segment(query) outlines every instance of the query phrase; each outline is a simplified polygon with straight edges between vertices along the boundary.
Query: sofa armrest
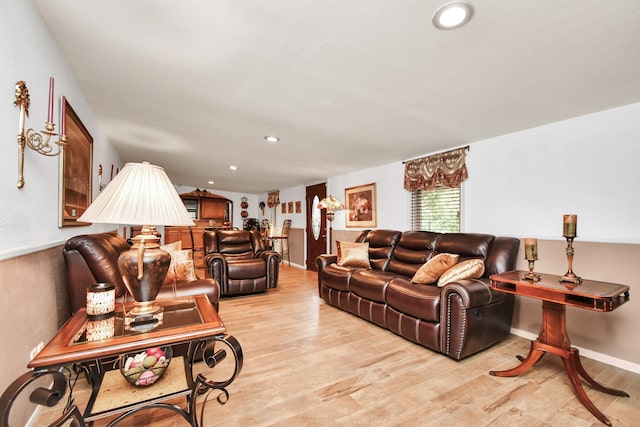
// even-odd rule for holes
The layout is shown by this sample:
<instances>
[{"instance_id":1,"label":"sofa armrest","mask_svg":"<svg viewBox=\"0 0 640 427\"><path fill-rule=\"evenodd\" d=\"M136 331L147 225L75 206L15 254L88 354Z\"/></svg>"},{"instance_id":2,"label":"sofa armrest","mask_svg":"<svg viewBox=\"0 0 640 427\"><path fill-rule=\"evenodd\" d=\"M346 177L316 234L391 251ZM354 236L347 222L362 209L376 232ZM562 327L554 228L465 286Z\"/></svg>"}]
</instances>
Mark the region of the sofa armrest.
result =
<instances>
[{"instance_id":1,"label":"sofa armrest","mask_svg":"<svg viewBox=\"0 0 640 427\"><path fill-rule=\"evenodd\" d=\"M316 259L316 265L318 270L318 274L319 274L329 265L337 262L337 254L322 254L324 255L319 255Z\"/></svg>"},{"instance_id":2,"label":"sofa armrest","mask_svg":"<svg viewBox=\"0 0 640 427\"><path fill-rule=\"evenodd\" d=\"M256 258L260 258L265 260L266 264L267 272L267 288L276 288L278 283L279 277L279 267L281 260L281 255L279 252L271 250L267 250L263 251L258 251L256 254Z\"/></svg>"},{"instance_id":3,"label":"sofa armrest","mask_svg":"<svg viewBox=\"0 0 640 427\"><path fill-rule=\"evenodd\" d=\"M489 280L484 278L461 280L444 285L441 295L440 325L442 329L440 337L440 351L448 356L458 360L475 353L499 341L509 334L513 310L513 295L491 290Z\"/></svg>"},{"instance_id":4,"label":"sofa armrest","mask_svg":"<svg viewBox=\"0 0 640 427\"><path fill-rule=\"evenodd\" d=\"M217 253L210 253L205 256L204 260L205 264L209 268L210 276L213 279L217 281L221 289L221 295L225 295L227 290L226 288L228 272L227 268L227 264L224 255Z\"/></svg>"},{"instance_id":5,"label":"sofa armrest","mask_svg":"<svg viewBox=\"0 0 640 427\"><path fill-rule=\"evenodd\" d=\"M443 287L441 295L442 302L446 305L449 294L454 293L459 295L466 309L483 306L504 298L504 293L492 290L489 284L489 279L483 278L479 279L467 279L451 282Z\"/></svg>"}]
</instances>

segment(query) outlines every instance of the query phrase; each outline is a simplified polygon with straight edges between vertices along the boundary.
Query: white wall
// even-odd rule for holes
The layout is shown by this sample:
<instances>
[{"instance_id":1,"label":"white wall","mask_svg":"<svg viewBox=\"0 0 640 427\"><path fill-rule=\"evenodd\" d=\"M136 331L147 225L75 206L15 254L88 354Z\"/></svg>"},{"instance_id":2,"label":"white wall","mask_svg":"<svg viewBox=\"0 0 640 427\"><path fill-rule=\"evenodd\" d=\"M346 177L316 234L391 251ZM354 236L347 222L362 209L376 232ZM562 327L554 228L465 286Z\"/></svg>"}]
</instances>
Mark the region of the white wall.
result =
<instances>
[{"instance_id":1,"label":"white wall","mask_svg":"<svg viewBox=\"0 0 640 427\"><path fill-rule=\"evenodd\" d=\"M60 131L60 96L65 96L94 138L94 197L98 190L97 170L99 164L121 166L119 158L109 143L99 131L92 113L76 82L47 29L35 11L30 1L18 0L0 2L0 27L4 33L0 40L0 52L2 63L0 70L0 137L3 154L0 158L0 198L3 208L0 217L0 260L28 253L64 242L67 238L90 229L97 231L115 228L110 226L58 228L59 216L51 214L59 210L59 157L46 157L26 148L24 163L25 187L17 189L18 160L17 137L19 109L13 105L16 81L25 80L32 101L25 127L41 132L47 117L49 77L55 77L55 106L54 119L56 131Z\"/></svg>"},{"instance_id":2,"label":"white wall","mask_svg":"<svg viewBox=\"0 0 640 427\"><path fill-rule=\"evenodd\" d=\"M640 243L640 222L637 215L640 205L637 186L640 182L640 169L637 164L640 159L640 103L638 103L477 142L472 145L467 157L469 176L464 189L464 230L472 232L490 232L495 234L556 239L562 239L562 215L568 213L578 214L578 241Z\"/></svg>"},{"instance_id":3,"label":"white wall","mask_svg":"<svg viewBox=\"0 0 640 427\"><path fill-rule=\"evenodd\" d=\"M637 186L640 182L640 168L636 164L640 158L640 103L638 103L472 143L466 159L470 178L463 185L462 231L481 232L519 237L532 236L551 239L562 239L562 215L566 213L578 213L578 239L584 241L628 243L640 243L640 224L636 213L640 208ZM345 188L375 182L377 189L378 228L409 230L409 193L403 189L404 164L397 162L328 179L328 193L344 201ZM335 213L334 229L346 230L344 211Z\"/></svg>"},{"instance_id":4,"label":"white wall","mask_svg":"<svg viewBox=\"0 0 640 427\"><path fill-rule=\"evenodd\" d=\"M409 229L408 197L409 193L403 189L404 165L400 162L367 169L329 179L327 187L327 194L332 195L345 203L345 189L356 186L375 183L376 187L377 228L404 230ZM333 230L346 230L345 210L336 212L333 226ZM360 230L360 228L349 228L349 230Z\"/></svg>"},{"instance_id":5,"label":"white wall","mask_svg":"<svg viewBox=\"0 0 640 427\"><path fill-rule=\"evenodd\" d=\"M289 219L292 221L291 228L297 228L304 229L306 226L306 207L305 203L306 193L306 187L301 185L291 187L278 190L281 204L273 208L269 208L267 204L267 193L258 196L258 202L263 201L267 205L263 216L259 211L258 219L268 219L273 227L282 227L284 220ZM282 204L288 204L288 202L293 202L294 213L289 213L287 207L287 213L282 214ZM295 207L296 202L301 202L301 212L296 214Z\"/></svg>"}]
</instances>

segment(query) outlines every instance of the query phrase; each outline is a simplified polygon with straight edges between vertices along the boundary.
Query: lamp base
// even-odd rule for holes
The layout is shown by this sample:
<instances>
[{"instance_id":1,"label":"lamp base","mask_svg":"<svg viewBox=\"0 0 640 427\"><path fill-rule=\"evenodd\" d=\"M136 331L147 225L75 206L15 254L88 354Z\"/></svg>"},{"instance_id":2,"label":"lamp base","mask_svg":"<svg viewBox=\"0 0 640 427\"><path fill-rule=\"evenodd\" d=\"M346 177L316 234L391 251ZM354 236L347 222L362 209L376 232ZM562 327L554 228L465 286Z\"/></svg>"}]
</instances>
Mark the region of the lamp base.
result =
<instances>
[{"instance_id":1,"label":"lamp base","mask_svg":"<svg viewBox=\"0 0 640 427\"><path fill-rule=\"evenodd\" d=\"M144 226L141 234L133 238L134 244L130 250L122 253L118 260L118 266L125 285L135 302L129 314L134 317L155 314L163 311L155 302L156 297L163 283L170 265L171 255L159 248L159 239L155 228Z\"/></svg>"},{"instance_id":2,"label":"lamp base","mask_svg":"<svg viewBox=\"0 0 640 427\"><path fill-rule=\"evenodd\" d=\"M162 307L156 304L155 300L150 301L146 301L142 302L134 301L134 307L128 312L130 316L136 317L143 316L151 315L159 313L163 311Z\"/></svg>"}]
</instances>

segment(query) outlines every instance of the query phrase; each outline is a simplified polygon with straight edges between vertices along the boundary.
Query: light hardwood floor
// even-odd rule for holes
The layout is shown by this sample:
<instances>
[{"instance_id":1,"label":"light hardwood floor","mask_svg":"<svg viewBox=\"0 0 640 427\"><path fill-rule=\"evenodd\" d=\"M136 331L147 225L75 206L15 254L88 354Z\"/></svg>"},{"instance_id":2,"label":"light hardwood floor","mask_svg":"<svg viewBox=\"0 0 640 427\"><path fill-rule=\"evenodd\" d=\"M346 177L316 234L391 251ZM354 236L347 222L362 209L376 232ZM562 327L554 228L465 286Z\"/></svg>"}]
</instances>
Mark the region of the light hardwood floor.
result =
<instances>
[{"instance_id":1,"label":"light hardwood floor","mask_svg":"<svg viewBox=\"0 0 640 427\"><path fill-rule=\"evenodd\" d=\"M326 304L317 296L316 273L282 265L279 287L264 294L223 299L220 304L220 314L229 332L239 340L244 352L244 367L236 381L229 387L230 399L225 406L212 401L206 405L205 426L529 426L598 426L603 425L585 409L575 396L558 357L547 355L531 370L521 377L501 378L489 376L489 370L510 368L517 364L516 355L525 355L530 347L527 340L513 336L485 351L461 361L456 361L419 346L354 316ZM585 385L588 395L616 426L640 426L640 375L584 358L584 367L597 380L608 386L626 390L632 397L622 398L601 393ZM119 425L186 426L187 422L169 412L152 410ZM97 421L96 426L106 425Z\"/></svg>"}]
</instances>

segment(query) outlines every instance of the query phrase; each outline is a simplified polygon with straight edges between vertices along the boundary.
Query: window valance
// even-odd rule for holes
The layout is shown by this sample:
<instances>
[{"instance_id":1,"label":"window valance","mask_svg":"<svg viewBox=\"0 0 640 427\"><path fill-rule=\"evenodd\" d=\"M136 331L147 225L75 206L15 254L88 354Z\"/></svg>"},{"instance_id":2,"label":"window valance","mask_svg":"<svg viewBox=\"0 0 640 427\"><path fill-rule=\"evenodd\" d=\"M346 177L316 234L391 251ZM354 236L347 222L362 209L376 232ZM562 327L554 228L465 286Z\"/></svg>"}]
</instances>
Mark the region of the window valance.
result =
<instances>
[{"instance_id":1,"label":"window valance","mask_svg":"<svg viewBox=\"0 0 640 427\"><path fill-rule=\"evenodd\" d=\"M465 160L468 147L465 147L445 152L422 158L412 160L405 163L404 188L411 192L419 190L432 190L439 186L454 188L460 187L461 184L468 176Z\"/></svg>"},{"instance_id":2,"label":"window valance","mask_svg":"<svg viewBox=\"0 0 640 427\"><path fill-rule=\"evenodd\" d=\"M279 193L279 191L275 191L273 192L269 192L268 195L267 204L269 208L272 208L280 204Z\"/></svg>"}]
</instances>

